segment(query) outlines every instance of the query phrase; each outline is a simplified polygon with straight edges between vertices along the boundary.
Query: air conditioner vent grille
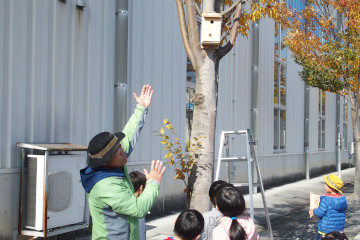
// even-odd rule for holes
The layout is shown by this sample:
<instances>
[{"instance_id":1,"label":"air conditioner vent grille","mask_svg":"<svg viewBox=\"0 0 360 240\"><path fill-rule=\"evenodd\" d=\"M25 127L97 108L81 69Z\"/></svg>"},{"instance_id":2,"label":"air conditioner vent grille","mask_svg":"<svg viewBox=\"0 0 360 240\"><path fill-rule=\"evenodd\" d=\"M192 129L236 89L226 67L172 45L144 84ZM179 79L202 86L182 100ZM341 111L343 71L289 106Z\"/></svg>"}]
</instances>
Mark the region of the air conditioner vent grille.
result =
<instances>
[{"instance_id":1,"label":"air conditioner vent grille","mask_svg":"<svg viewBox=\"0 0 360 240\"><path fill-rule=\"evenodd\" d=\"M27 195L27 205L26 210L27 208L26 217L26 225L30 226L35 227L36 206L36 195L37 175L37 159L35 158L28 158L28 177L27 182L28 180Z\"/></svg>"}]
</instances>

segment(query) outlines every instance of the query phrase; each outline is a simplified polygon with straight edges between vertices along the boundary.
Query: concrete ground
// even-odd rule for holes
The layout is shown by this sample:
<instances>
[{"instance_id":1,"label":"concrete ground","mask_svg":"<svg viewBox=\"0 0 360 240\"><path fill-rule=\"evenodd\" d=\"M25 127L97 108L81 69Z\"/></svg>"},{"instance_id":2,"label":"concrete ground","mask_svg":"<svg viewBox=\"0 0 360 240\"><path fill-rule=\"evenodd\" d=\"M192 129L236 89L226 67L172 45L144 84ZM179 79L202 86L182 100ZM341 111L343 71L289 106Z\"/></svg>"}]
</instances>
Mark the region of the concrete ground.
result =
<instances>
[{"instance_id":1,"label":"concrete ground","mask_svg":"<svg viewBox=\"0 0 360 240\"><path fill-rule=\"evenodd\" d=\"M304 180L274 188L265 191L266 200L273 232L274 239L312 239L316 232L317 226L317 220L309 218L308 212L309 206L309 193L324 193L323 187L325 182L322 176L308 180ZM345 183L344 194L348 200L348 210L345 231L349 239L355 239L360 240L360 208L357 204L352 202L352 195L355 169L351 168L341 171L341 177ZM173 236L173 229L174 221L180 212L175 212L163 217L146 222L147 232L147 239L152 240L163 240L169 236ZM256 193L253 198L255 213L255 223L262 239L266 240L270 238L267 229L266 219L262 201L262 197L260 193ZM250 196L246 195L247 206L249 206L248 201Z\"/></svg>"}]
</instances>

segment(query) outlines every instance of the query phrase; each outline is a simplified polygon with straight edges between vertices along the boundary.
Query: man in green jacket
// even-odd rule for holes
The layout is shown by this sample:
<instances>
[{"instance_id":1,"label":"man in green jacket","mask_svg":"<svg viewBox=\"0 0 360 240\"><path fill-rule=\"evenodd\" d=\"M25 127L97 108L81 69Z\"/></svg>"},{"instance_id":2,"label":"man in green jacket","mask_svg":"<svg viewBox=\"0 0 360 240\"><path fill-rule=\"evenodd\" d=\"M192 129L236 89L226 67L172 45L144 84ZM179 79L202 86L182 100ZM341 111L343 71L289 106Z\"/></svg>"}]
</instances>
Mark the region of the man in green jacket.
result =
<instances>
[{"instance_id":1,"label":"man in green jacket","mask_svg":"<svg viewBox=\"0 0 360 240\"><path fill-rule=\"evenodd\" d=\"M138 219L144 217L155 201L157 197L160 184L165 169L162 162L159 161L151 163L151 169L149 173L144 169L147 181L145 189L141 195L136 199L133 187L130 180L126 166L127 158L132 151L144 124L146 115L151 102L153 91L149 85L144 85L139 98L134 92L134 97L138 103L133 114L127 123L122 132L112 134L108 132L103 132L98 134L90 140L88 148L88 166L80 171L82 183L85 191L89 193L88 197L89 205L93 223L92 230L92 239L113 239L120 240L124 239L139 240Z\"/></svg>"}]
</instances>

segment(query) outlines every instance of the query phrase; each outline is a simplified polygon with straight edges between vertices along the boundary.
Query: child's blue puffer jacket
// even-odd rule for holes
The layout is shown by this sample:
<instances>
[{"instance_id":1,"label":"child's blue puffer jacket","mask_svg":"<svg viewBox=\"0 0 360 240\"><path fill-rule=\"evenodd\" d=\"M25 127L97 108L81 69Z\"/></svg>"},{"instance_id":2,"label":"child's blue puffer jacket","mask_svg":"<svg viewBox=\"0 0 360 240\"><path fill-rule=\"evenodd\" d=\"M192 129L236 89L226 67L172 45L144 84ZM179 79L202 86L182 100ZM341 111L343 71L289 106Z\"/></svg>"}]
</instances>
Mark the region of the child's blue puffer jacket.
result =
<instances>
[{"instance_id":1,"label":"child's blue puffer jacket","mask_svg":"<svg viewBox=\"0 0 360 240\"><path fill-rule=\"evenodd\" d=\"M343 231L345 226L345 222L347 206L347 201L345 197L340 195L332 196L328 195L320 196L320 203L318 208L313 210L314 214L320 219L318 223L318 231L323 233L327 233L335 231Z\"/></svg>"}]
</instances>

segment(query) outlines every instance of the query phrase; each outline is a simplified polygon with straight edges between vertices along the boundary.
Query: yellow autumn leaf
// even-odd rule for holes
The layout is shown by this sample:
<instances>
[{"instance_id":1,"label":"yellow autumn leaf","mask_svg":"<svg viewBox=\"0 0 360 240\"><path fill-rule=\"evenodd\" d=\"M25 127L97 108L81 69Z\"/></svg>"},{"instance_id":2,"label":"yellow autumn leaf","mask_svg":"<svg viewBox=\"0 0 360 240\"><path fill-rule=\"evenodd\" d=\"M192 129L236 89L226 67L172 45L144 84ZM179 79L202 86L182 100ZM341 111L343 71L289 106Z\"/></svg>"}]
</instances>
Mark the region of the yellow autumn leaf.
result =
<instances>
[{"instance_id":1,"label":"yellow autumn leaf","mask_svg":"<svg viewBox=\"0 0 360 240\"><path fill-rule=\"evenodd\" d=\"M185 175L181 172L180 172L177 174L176 175L173 179L177 180L175 179L181 179L181 180L185 179Z\"/></svg>"},{"instance_id":2,"label":"yellow autumn leaf","mask_svg":"<svg viewBox=\"0 0 360 240\"><path fill-rule=\"evenodd\" d=\"M170 152L169 152L163 157L166 159L167 159L172 157L172 153Z\"/></svg>"},{"instance_id":3,"label":"yellow autumn leaf","mask_svg":"<svg viewBox=\"0 0 360 240\"><path fill-rule=\"evenodd\" d=\"M165 128L169 129L173 129L173 125L169 124L165 126L167 127Z\"/></svg>"},{"instance_id":4,"label":"yellow autumn leaf","mask_svg":"<svg viewBox=\"0 0 360 240\"><path fill-rule=\"evenodd\" d=\"M161 125L160 132L160 134L164 134L164 129Z\"/></svg>"}]
</instances>

